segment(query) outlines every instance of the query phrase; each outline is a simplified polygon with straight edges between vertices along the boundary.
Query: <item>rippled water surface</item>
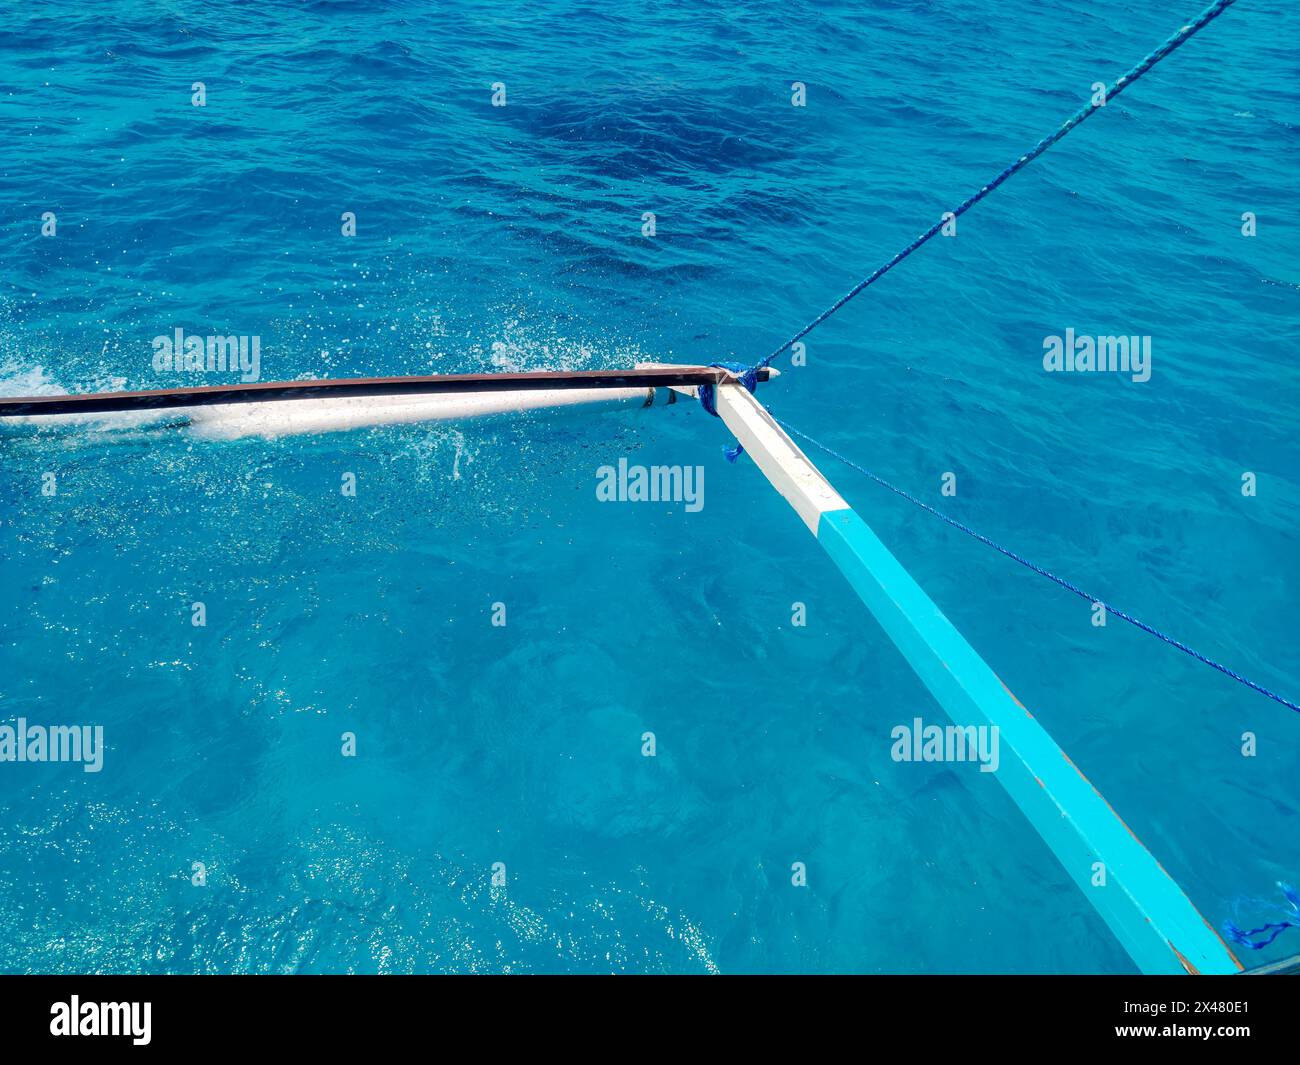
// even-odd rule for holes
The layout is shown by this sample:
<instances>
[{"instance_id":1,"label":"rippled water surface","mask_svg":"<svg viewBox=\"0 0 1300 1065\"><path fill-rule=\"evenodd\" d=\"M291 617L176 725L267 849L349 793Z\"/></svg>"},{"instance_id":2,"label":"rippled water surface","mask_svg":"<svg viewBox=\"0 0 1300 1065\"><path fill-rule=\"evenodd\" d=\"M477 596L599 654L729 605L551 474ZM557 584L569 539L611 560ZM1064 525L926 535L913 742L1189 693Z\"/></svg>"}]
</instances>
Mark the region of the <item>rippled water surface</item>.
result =
<instances>
[{"instance_id":1,"label":"rippled water surface","mask_svg":"<svg viewBox=\"0 0 1300 1065\"><path fill-rule=\"evenodd\" d=\"M892 762L890 729L942 714L800 523L747 459L728 465L722 425L686 402L667 410L396 428L272 441L201 442L174 427L6 429L0 442L0 722L102 723L105 768L0 763L0 971L1127 971L1129 959L993 778L968 766ZM546 3L21 4L0 41L0 394L179 385L185 377L153 368L151 338L172 332L260 335L263 379L758 358L1036 140L1195 13L1196 0L1101 5L1023 0L706 4ZM1300 687L1295 642L1300 234L1295 220L1300 11L1281 0L1243 0L1200 36L810 337L807 362L761 392L775 412L955 516L1294 698ZM1300 876L1300 717L1119 622L1094 629L1087 605L828 460L825 471L1213 921L1261 922L1275 881ZM598 504L593 471L617 460L704 466L705 507ZM1044 373L1042 339L1065 332L1152 336L1152 379Z\"/></svg>"}]
</instances>

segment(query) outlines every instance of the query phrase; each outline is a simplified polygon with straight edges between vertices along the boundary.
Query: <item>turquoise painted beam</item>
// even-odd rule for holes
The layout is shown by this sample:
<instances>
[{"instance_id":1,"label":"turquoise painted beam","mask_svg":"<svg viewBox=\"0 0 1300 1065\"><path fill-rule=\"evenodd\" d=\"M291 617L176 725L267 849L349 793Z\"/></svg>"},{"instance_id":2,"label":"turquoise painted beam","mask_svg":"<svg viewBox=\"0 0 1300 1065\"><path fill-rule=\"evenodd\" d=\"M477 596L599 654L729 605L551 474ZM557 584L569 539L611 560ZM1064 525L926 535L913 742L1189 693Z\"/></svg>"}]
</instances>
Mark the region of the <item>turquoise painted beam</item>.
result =
<instances>
[{"instance_id":1,"label":"turquoise painted beam","mask_svg":"<svg viewBox=\"0 0 1300 1065\"><path fill-rule=\"evenodd\" d=\"M993 726L999 739L999 765L994 774L1113 932L1142 973L1237 973L1242 966L1186 895L1034 717L1008 689L856 512L850 507L748 391L730 383L717 389L717 411L774 487L790 502L950 719L957 725Z\"/></svg>"}]
</instances>

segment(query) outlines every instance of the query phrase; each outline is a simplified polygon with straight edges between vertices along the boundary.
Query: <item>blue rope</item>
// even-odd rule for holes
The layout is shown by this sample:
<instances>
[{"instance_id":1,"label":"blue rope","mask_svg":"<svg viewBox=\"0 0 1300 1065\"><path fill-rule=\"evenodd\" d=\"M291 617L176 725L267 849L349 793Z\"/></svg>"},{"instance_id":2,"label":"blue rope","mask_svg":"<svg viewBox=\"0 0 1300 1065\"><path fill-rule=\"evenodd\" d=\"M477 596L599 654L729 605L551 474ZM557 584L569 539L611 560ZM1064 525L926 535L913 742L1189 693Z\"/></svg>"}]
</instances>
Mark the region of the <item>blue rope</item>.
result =
<instances>
[{"instance_id":1,"label":"blue rope","mask_svg":"<svg viewBox=\"0 0 1300 1065\"><path fill-rule=\"evenodd\" d=\"M1089 602L1101 604L1107 612L1156 637L1201 662L1298 713L1300 705L1268 689L1128 613L1091 596L1076 585L1030 561L895 486L813 438L776 418L781 427L949 524ZM752 393L757 372L845 305L850 300L939 233L947 219L942 218L903 249L862 280L741 378ZM1236 0L1217 0L1191 23L1182 28L1115 82L1103 99L1111 100L1221 14ZM1042 140L951 212L953 218L960 216L1070 132L1104 104L1090 101L1066 120L1057 130ZM705 385L698 390L701 403L710 414L716 416L714 385ZM715 363L740 374L745 368L735 363ZM726 453L733 462L743 449L739 447Z\"/></svg>"},{"instance_id":2,"label":"blue rope","mask_svg":"<svg viewBox=\"0 0 1300 1065\"><path fill-rule=\"evenodd\" d=\"M1300 705L1274 692L1135 617L1089 594L1071 582L1030 561L887 481L805 433L774 417L775 421L790 434L810 444L896 494L913 503L952 526L1091 603L1100 603L1108 613L1135 626L1244 685L1299 713Z\"/></svg>"},{"instance_id":3,"label":"blue rope","mask_svg":"<svg viewBox=\"0 0 1300 1065\"><path fill-rule=\"evenodd\" d=\"M751 394L755 391L758 380L759 367L750 367L738 362L714 362L711 366L727 370L738 376L740 383L744 385ZM711 383L698 386L697 393L700 404L709 415L719 417L716 407L716 386ZM734 463L743 451L743 445L738 442L734 448L724 447L723 450L728 462Z\"/></svg>"},{"instance_id":4,"label":"blue rope","mask_svg":"<svg viewBox=\"0 0 1300 1065\"><path fill-rule=\"evenodd\" d=\"M1225 922L1223 928L1229 939L1233 942L1254 950L1264 949L1289 928L1300 928L1300 920L1288 919L1281 922L1265 924L1259 928L1244 931L1230 921ZM1279 882L1278 886L1290 904L1292 911L1300 918L1300 897L1294 888L1287 884ZM1271 932L1267 939L1256 939L1266 932Z\"/></svg>"},{"instance_id":5,"label":"blue rope","mask_svg":"<svg viewBox=\"0 0 1300 1065\"><path fill-rule=\"evenodd\" d=\"M889 260L858 283L834 303L756 365L765 368L777 357L827 319L862 291L938 234L947 221L942 218ZM954 219L963 214L1008 179L1035 159L1100 108L1103 104L1090 102L1071 115L1056 131L1039 141L1031 150L1007 167L990 182L950 212ZM1190 24L1182 27L1163 44L1115 82L1103 99L1112 99L1222 13L1234 0L1217 0Z\"/></svg>"}]
</instances>

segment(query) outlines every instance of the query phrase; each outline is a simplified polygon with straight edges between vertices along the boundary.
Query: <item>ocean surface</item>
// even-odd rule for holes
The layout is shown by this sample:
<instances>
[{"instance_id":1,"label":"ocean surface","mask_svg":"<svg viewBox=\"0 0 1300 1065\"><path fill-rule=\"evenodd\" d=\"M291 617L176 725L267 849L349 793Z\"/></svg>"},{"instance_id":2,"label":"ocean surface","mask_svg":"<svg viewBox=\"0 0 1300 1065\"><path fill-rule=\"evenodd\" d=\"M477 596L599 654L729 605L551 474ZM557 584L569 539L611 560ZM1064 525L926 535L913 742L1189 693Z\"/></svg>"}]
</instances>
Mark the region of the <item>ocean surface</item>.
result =
<instances>
[{"instance_id":1,"label":"ocean surface","mask_svg":"<svg viewBox=\"0 0 1300 1065\"><path fill-rule=\"evenodd\" d=\"M175 429L5 428L0 435L0 723L103 725L104 767L0 762L0 972L1129 972L1133 964L994 778L970 764L894 762L892 728L944 716L800 522L698 404L668 408L214 443ZM764 2L724 9L685 3L119 3L12 5L0 43L0 395L231 383L239 376L154 370L152 338L173 333L259 336L262 380L759 359L1182 25L1201 0ZM1300 7L1282 0L1245 0L809 337L805 361L759 392L779 416L989 536L1293 699L1300 693L1295 614L1300 571L1300 178ZM1300 870L1300 716L1115 619L1097 629L1087 604L827 458L822 468L1214 923L1262 924ZM705 505L598 503L595 470L618 461L704 467ZM1151 337L1151 376L1044 372L1044 339L1066 333ZM1248 964L1300 950L1294 931Z\"/></svg>"}]
</instances>

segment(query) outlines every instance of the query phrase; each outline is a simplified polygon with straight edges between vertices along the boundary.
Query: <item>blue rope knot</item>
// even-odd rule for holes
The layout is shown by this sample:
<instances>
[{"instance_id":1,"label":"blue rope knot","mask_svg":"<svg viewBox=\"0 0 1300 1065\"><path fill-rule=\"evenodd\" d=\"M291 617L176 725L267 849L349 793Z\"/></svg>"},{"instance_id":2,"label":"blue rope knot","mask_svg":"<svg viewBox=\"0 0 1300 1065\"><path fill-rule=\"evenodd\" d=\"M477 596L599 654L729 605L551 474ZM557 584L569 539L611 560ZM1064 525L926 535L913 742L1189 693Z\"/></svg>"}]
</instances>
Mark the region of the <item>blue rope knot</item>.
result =
<instances>
[{"instance_id":1,"label":"blue rope knot","mask_svg":"<svg viewBox=\"0 0 1300 1065\"><path fill-rule=\"evenodd\" d=\"M709 366L726 370L736 375L750 393L755 391L758 381L759 367L737 362L713 362ZM718 417L716 406L716 386L710 383L699 386L697 393L701 405L710 416ZM738 443L734 448L724 448L724 454L729 462L734 463L743 451L743 445Z\"/></svg>"}]
</instances>

